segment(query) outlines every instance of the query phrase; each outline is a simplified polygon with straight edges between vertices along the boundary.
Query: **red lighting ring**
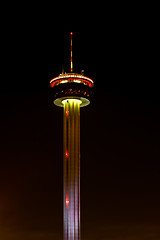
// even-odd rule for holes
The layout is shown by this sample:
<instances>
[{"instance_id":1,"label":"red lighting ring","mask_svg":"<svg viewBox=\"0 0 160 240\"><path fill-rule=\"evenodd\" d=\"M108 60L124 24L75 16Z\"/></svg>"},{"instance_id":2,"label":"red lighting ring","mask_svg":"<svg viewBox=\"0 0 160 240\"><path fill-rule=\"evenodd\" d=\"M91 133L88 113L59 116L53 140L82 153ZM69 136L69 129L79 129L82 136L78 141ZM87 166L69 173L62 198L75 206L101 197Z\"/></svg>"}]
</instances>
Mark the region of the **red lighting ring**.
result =
<instances>
[{"instance_id":1,"label":"red lighting ring","mask_svg":"<svg viewBox=\"0 0 160 240\"><path fill-rule=\"evenodd\" d=\"M82 84L83 82L88 84L89 87L92 87L92 83L90 81L83 79L74 79L77 80L81 81ZM61 84L60 83L66 80L64 79L59 79L61 80L57 80L51 83L51 87L54 87L57 83ZM69 82L65 82L68 83L73 82L74 84L74 80L70 78L71 79L67 79L68 81Z\"/></svg>"}]
</instances>

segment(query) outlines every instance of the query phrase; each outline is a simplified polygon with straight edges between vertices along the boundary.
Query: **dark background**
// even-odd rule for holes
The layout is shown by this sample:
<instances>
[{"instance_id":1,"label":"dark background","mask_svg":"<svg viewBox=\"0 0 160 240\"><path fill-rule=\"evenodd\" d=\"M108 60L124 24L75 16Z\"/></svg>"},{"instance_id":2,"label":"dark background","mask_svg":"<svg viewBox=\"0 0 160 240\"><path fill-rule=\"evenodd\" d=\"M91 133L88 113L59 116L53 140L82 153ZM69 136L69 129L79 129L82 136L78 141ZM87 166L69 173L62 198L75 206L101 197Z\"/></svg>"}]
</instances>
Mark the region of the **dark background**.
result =
<instances>
[{"instance_id":1,"label":"dark background","mask_svg":"<svg viewBox=\"0 0 160 240\"><path fill-rule=\"evenodd\" d=\"M93 30L74 32L73 39L73 51L74 71L80 73L83 68L86 75L95 81L93 100L88 107L81 109L81 200L82 240L125 240L139 240L147 239L158 240L160 236L160 176L160 148L160 126L159 63L158 40L157 30L144 22L138 23L127 21L125 25L117 24L112 29L104 26L103 31ZM5 240L33 239L40 240L62 239L63 224L62 215L62 179L62 152L63 140L62 109L53 105L50 92L49 81L61 73L63 65L66 72L70 72L70 32L32 28L25 26L8 29L8 34L2 37L1 52L2 68L1 72L0 121L1 142L0 159L0 239Z\"/></svg>"}]
</instances>

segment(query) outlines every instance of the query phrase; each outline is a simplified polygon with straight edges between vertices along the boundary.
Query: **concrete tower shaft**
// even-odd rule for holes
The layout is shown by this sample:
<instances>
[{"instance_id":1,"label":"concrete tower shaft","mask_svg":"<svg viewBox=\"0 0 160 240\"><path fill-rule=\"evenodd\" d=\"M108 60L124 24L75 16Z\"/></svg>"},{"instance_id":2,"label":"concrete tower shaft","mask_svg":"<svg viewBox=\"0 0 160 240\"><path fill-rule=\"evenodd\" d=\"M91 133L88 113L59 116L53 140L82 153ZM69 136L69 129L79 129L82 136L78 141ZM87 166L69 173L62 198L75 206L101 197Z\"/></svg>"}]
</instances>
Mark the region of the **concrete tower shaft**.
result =
<instances>
[{"instance_id":1,"label":"concrete tower shaft","mask_svg":"<svg viewBox=\"0 0 160 240\"><path fill-rule=\"evenodd\" d=\"M64 118L63 125L64 123L63 132L64 136L63 137L64 141L63 145L64 149L63 160L64 172L63 177L64 175L63 183L64 205L63 209L64 227L64 240L80 240L80 107L81 101L74 99L71 99L63 101L64 107Z\"/></svg>"}]
</instances>

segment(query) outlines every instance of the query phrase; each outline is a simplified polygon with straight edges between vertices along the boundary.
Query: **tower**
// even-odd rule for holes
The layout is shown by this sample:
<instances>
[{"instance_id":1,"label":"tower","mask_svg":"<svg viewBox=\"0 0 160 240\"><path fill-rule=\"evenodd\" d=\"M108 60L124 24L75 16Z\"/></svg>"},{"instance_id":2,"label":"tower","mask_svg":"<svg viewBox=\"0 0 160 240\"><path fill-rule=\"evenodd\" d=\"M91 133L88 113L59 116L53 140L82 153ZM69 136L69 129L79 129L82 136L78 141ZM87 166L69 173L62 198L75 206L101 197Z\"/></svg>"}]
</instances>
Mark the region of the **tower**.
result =
<instances>
[{"instance_id":1,"label":"tower","mask_svg":"<svg viewBox=\"0 0 160 240\"><path fill-rule=\"evenodd\" d=\"M91 100L92 90L94 84L93 80L81 74L73 73L72 48L72 38L73 34L71 31L71 72L69 73L61 74L57 77L51 80L50 83L52 90L54 104L60 107L63 107L63 228L64 240L80 240L80 200L80 108L89 105Z\"/></svg>"}]
</instances>

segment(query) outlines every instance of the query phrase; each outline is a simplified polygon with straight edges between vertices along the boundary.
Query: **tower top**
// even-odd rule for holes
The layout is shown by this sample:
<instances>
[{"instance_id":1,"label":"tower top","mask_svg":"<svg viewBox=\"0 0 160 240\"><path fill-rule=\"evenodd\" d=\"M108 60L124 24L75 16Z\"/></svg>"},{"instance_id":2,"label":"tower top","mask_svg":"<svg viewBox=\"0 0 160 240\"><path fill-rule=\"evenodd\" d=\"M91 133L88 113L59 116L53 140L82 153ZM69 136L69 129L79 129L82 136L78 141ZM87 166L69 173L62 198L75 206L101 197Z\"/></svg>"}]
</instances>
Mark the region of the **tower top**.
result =
<instances>
[{"instance_id":1,"label":"tower top","mask_svg":"<svg viewBox=\"0 0 160 240\"><path fill-rule=\"evenodd\" d=\"M64 72L57 77L53 78L50 82L50 85L52 89L53 95L54 104L61 107L64 107L64 101L68 99L75 99L80 101L81 102L80 107L83 107L89 105L91 98L92 93L92 89L94 85L94 81L83 74L73 73L73 59L72 44L72 40L73 32L70 32L71 38L71 72L69 73L65 73L64 75Z\"/></svg>"}]
</instances>

